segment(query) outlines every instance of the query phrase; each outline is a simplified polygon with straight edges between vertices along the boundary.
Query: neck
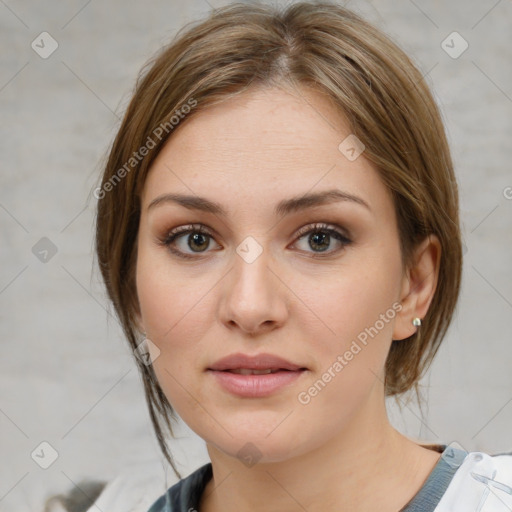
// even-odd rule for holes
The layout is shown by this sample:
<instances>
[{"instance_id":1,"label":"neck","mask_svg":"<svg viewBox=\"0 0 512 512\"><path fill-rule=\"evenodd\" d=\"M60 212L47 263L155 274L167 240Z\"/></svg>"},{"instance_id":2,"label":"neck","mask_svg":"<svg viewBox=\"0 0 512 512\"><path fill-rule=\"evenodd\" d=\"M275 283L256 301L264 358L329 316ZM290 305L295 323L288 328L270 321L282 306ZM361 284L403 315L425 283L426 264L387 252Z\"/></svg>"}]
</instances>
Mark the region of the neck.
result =
<instances>
[{"instance_id":1,"label":"neck","mask_svg":"<svg viewBox=\"0 0 512 512\"><path fill-rule=\"evenodd\" d=\"M294 512L306 510L310 512L363 512L378 509L383 512L398 510L410 500L421 486L439 458L439 454L421 447L396 431L389 423L383 401L381 410L376 411L375 407L360 411L349 426L316 449L295 457L279 462L259 463L251 467L244 466L240 461L208 444L208 450L212 462L213 478L208 484L202 496L200 510L205 512L266 511Z\"/></svg>"}]
</instances>

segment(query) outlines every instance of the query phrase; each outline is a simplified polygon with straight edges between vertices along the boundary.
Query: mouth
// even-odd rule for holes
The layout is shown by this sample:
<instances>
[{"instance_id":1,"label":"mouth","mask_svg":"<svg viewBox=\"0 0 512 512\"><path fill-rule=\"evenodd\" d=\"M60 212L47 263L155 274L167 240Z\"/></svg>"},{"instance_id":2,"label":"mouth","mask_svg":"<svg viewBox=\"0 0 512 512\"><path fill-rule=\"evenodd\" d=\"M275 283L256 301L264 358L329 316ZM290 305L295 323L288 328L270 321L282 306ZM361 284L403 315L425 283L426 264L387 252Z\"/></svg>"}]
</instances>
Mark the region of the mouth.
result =
<instances>
[{"instance_id":1,"label":"mouth","mask_svg":"<svg viewBox=\"0 0 512 512\"><path fill-rule=\"evenodd\" d=\"M282 371L291 371L280 368L268 369L257 370L259 369L241 368L235 369L221 370L223 371L241 375L265 375Z\"/></svg>"},{"instance_id":2,"label":"mouth","mask_svg":"<svg viewBox=\"0 0 512 512\"><path fill-rule=\"evenodd\" d=\"M225 391L236 396L250 398L261 398L275 394L283 388L290 385L302 376L309 368L296 364L274 355L268 354L261 354L254 356L250 356L243 354L233 354L218 361L206 369L215 378L215 382Z\"/></svg>"},{"instance_id":3,"label":"mouth","mask_svg":"<svg viewBox=\"0 0 512 512\"><path fill-rule=\"evenodd\" d=\"M306 370L307 368L301 365L293 363L281 357L271 354L265 354L249 355L241 353L235 353L221 359L210 366L207 370L220 371L227 371L245 374L251 374L249 372L253 372L253 374L260 374L255 372L272 373L280 371L293 371Z\"/></svg>"}]
</instances>

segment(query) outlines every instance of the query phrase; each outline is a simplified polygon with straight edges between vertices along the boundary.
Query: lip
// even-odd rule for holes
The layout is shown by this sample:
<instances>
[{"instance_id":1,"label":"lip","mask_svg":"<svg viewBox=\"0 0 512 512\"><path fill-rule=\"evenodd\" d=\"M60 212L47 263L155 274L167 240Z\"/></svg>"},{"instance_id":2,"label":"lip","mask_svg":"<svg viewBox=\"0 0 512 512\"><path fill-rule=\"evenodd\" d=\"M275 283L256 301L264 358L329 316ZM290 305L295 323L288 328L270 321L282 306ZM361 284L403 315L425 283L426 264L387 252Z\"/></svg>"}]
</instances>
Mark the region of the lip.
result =
<instances>
[{"instance_id":1,"label":"lip","mask_svg":"<svg viewBox=\"0 0 512 512\"><path fill-rule=\"evenodd\" d=\"M291 371L296 371L301 369L305 369L305 367L295 364L280 357L271 354L263 353L252 356L241 353L235 353L221 359L208 368L209 370L220 371L232 370L245 368L248 369L260 370L271 369L279 369Z\"/></svg>"},{"instance_id":2,"label":"lip","mask_svg":"<svg viewBox=\"0 0 512 512\"><path fill-rule=\"evenodd\" d=\"M251 356L237 352L219 360L206 369L211 374L222 388L230 393L241 397L254 398L259 398L271 395L300 378L307 368L271 354L260 354ZM266 370L271 369L273 373L261 374L247 374L233 373L233 371L242 369L253 370Z\"/></svg>"}]
</instances>

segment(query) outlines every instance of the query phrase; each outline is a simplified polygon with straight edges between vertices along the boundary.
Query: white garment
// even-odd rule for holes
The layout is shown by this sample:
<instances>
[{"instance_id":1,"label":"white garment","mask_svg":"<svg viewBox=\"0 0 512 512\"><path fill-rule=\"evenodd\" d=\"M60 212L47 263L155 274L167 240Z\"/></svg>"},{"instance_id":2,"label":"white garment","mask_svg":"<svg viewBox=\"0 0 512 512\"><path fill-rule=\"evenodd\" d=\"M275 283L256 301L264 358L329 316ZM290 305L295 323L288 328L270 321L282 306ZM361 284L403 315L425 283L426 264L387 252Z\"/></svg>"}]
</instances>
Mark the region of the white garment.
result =
<instances>
[{"instance_id":1,"label":"white garment","mask_svg":"<svg viewBox=\"0 0 512 512\"><path fill-rule=\"evenodd\" d=\"M512 512L512 454L496 455L492 456L481 452L469 452L454 476L434 512Z\"/></svg>"}]
</instances>

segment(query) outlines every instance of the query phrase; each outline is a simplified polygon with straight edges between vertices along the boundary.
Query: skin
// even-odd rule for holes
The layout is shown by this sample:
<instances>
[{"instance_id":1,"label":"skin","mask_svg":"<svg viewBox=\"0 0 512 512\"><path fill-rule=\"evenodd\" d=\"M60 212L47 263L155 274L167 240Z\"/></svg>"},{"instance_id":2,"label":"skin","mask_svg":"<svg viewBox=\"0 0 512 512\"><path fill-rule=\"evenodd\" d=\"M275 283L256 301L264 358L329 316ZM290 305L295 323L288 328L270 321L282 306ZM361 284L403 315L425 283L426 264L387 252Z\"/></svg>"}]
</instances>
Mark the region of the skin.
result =
<instances>
[{"instance_id":1,"label":"skin","mask_svg":"<svg viewBox=\"0 0 512 512\"><path fill-rule=\"evenodd\" d=\"M401 340L416 332L411 319L425 316L435 290L441 248L436 237L427 238L416 250L414 262L407 268L402 267L396 217L391 195L365 154L350 162L337 147L351 132L348 123L325 97L306 87L294 92L276 88L257 88L196 114L178 127L153 164L143 190L136 274L141 329L160 351L153 364L160 385L178 414L207 444L214 475L201 499L201 511L367 511L396 512L415 495L439 459L439 455L397 432L389 423L384 400L384 365L392 340ZM206 368L222 357L239 352L248 354L273 353L308 369L298 380L267 398L240 398L221 388ZM391 310L396 314L308 404L299 403L298 395L313 385L365 329L376 324L380 315ZM283 199L337 188L363 199L371 209L351 201L342 201L276 216L273 206ZM163 203L148 210L148 206L156 197L169 192L201 196L220 203L227 211L227 217L189 209L175 203ZM308 240L309 234L297 238L298 229L318 222L340 226L352 242L344 246L332 236L324 253ZM189 233L175 241L174 248L191 255L194 259L182 259L160 243L173 228L193 223L205 226L213 235L194 244ZM235 250L248 235L257 241L263 252L249 264ZM236 454L250 441L262 457L249 468ZM402 304L398 313L391 306Z\"/></svg>"}]
</instances>

